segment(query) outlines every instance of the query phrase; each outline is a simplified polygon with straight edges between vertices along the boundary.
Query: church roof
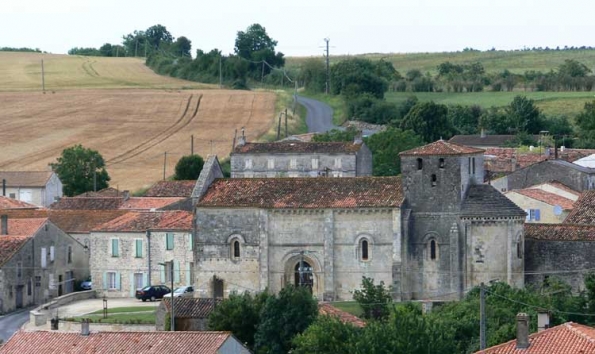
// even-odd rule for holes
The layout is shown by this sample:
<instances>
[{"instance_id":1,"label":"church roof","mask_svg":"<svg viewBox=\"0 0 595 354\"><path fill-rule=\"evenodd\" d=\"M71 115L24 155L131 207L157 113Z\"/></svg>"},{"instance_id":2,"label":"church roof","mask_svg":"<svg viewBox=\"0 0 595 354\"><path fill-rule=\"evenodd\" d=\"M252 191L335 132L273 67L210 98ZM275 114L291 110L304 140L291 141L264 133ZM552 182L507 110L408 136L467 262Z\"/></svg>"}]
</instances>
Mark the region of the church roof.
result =
<instances>
[{"instance_id":1,"label":"church roof","mask_svg":"<svg viewBox=\"0 0 595 354\"><path fill-rule=\"evenodd\" d=\"M355 144L352 142L311 142L289 141L280 141L282 142L262 143L246 143L243 145L234 147L234 153L245 153L258 154L262 153L266 154L277 153L339 153L349 154L354 153L360 150L362 144Z\"/></svg>"},{"instance_id":2,"label":"church roof","mask_svg":"<svg viewBox=\"0 0 595 354\"><path fill-rule=\"evenodd\" d=\"M491 185L485 185L472 185L470 186L465 199L462 205L461 212L463 216L484 216L488 217L493 216L520 216L524 217L526 213L508 198L499 192Z\"/></svg>"},{"instance_id":3,"label":"church roof","mask_svg":"<svg viewBox=\"0 0 595 354\"><path fill-rule=\"evenodd\" d=\"M588 224L592 225L595 224L595 191L592 190L583 192L579 199L575 202L573 211L571 212L565 220L564 223L584 224Z\"/></svg>"},{"instance_id":4,"label":"church roof","mask_svg":"<svg viewBox=\"0 0 595 354\"><path fill-rule=\"evenodd\" d=\"M410 150L404 151L399 154L401 156L434 156L432 155L441 156L468 155L484 154L485 150L449 142L442 140L438 140L438 141L416 148Z\"/></svg>"},{"instance_id":5,"label":"church roof","mask_svg":"<svg viewBox=\"0 0 595 354\"><path fill-rule=\"evenodd\" d=\"M144 197L191 197L193 191L196 184L196 180L178 180L176 181L160 181L153 185L144 195Z\"/></svg>"},{"instance_id":6,"label":"church roof","mask_svg":"<svg viewBox=\"0 0 595 354\"><path fill-rule=\"evenodd\" d=\"M336 208L401 207L403 199L400 177L368 177L328 178L320 177L318 178L247 178L219 179L215 180L199 203L197 207L230 207L234 208L248 207L278 209L290 208L302 209Z\"/></svg>"},{"instance_id":7,"label":"church roof","mask_svg":"<svg viewBox=\"0 0 595 354\"><path fill-rule=\"evenodd\" d=\"M525 235L525 239L530 239L546 241L595 241L595 227L591 225L561 224L547 224L527 223L524 225Z\"/></svg>"}]
</instances>

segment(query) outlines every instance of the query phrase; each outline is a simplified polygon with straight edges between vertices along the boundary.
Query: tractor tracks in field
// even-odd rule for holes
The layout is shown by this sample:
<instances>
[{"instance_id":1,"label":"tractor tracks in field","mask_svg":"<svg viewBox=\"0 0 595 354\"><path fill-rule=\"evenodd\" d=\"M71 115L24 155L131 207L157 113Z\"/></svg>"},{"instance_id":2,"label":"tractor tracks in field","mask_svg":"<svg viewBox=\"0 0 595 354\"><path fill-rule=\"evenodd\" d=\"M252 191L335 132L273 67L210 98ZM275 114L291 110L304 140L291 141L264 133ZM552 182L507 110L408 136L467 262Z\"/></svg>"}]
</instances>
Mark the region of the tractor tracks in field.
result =
<instances>
[{"instance_id":1,"label":"tractor tracks in field","mask_svg":"<svg viewBox=\"0 0 595 354\"><path fill-rule=\"evenodd\" d=\"M196 118L203 95L201 94L196 96L192 93L188 98L185 108L181 116L171 125L163 131L155 135L132 148L106 161L106 165L109 166L122 163L130 159L139 155L166 140L186 127Z\"/></svg>"}]
</instances>

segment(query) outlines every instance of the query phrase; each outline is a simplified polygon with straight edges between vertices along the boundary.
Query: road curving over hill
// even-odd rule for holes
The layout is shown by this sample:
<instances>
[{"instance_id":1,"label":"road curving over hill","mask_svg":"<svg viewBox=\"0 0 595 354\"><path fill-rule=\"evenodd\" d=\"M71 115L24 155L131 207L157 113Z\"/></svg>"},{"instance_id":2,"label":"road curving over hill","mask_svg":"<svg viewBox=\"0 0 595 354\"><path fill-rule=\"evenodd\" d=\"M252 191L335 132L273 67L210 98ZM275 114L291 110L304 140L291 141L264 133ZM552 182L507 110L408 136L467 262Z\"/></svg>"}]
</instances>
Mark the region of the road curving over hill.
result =
<instances>
[{"instance_id":1,"label":"road curving over hill","mask_svg":"<svg viewBox=\"0 0 595 354\"><path fill-rule=\"evenodd\" d=\"M317 100L300 96L297 96L297 102L306 108L307 112L306 119L306 123L308 127L308 132L316 132L323 133L333 129L341 129L332 123L333 113L333 109L327 104Z\"/></svg>"}]
</instances>

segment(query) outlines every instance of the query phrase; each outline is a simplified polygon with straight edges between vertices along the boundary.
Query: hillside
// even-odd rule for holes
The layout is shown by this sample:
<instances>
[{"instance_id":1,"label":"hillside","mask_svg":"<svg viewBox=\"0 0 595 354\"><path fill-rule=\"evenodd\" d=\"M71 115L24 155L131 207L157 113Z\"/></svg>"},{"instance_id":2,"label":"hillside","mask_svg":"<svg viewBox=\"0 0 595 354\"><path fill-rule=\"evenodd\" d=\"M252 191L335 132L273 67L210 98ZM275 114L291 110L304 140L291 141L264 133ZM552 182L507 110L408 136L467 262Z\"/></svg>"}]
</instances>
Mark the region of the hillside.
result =
<instances>
[{"instance_id":1,"label":"hillside","mask_svg":"<svg viewBox=\"0 0 595 354\"><path fill-rule=\"evenodd\" d=\"M588 67L595 71L595 49L588 49L584 50L517 51L459 52L425 53L410 53L406 54L392 53L380 53L357 55L374 60L383 59L392 62L395 68L402 74L412 69L418 69L425 73L436 74L438 64L448 61L457 64L469 63L478 61L482 63L487 72L498 72L507 69L512 72L521 74L528 70L533 70L546 72L556 68L567 59L573 59L583 63ZM295 67L308 57L288 57L286 61L286 67ZM347 58L349 56L331 56L331 63Z\"/></svg>"},{"instance_id":2,"label":"hillside","mask_svg":"<svg viewBox=\"0 0 595 354\"><path fill-rule=\"evenodd\" d=\"M216 86L187 81L158 75L145 65L143 59L137 58L123 58L91 57L19 52L0 52L0 91L18 91L41 90L42 85L41 68L41 61L44 61L45 85L47 91L58 90L88 88L92 89L103 88L169 88L173 89L192 88L196 89L217 87Z\"/></svg>"},{"instance_id":3,"label":"hillside","mask_svg":"<svg viewBox=\"0 0 595 354\"><path fill-rule=\"evenodd\" d=\"M245 128L248 139L253 140L266 133L274 122L276 97L275 93L210 89L206 90L179 90L179 88L201 88L207 85L156 75L138 59L124 58L91 58L45 55L47 92L40 93L34 67L42 55L29 53L0 53L0 152L0 170L46 170L49 162L54 162L64 148L77 144L98 150L105 158L113 187L134 190L148 186L163 178L164 166L168 177L174 173L174 166L179 158L190 153L190 138L194 134L194 152L206 157L209 153L224 157L230 153L235 129Z\"/></svg>"}]
</instances>

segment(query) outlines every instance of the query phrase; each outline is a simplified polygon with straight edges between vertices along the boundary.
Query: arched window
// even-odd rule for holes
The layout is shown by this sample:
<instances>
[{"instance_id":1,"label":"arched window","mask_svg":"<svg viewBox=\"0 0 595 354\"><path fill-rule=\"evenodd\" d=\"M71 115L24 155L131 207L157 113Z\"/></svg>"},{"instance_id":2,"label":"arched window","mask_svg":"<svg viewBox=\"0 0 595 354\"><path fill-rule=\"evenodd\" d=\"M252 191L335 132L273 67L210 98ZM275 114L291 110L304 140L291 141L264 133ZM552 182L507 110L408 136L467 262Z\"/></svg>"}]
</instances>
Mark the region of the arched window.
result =
<instances>
[{"instance_id":1,"label":"arched window","mask_svg":"<svg viewBox=\"0 0 595 354\"><path fill-rule=\"evenodd\" d=\"M362 240L361 245L361 259L364 260L368 260L368 241L366 240Z\"/></svg>"},{"instance_id":2,"label":"arched window","mask_svg":"<svg viewBox=\"0 0 595 354\"><path fill-rule=\"evenodd\" d=\"M235 259L239 259L240 257L240 243L237 239L232 242L232 258Z\"/></svg>"},{"instance_id":3,"label":"arched window","mask_svg":"<svg viewBox=\"0 0 595 354\"><path fill-rule=\"evenodd\" d=\"M440 158L439 161L439 168L442 169L445 167L445 162L444 158Z\"/></svg>"},{"instance_id":4,"label":"arched window","mask_svg":"<svg viewBox=\"0 0 595 354\"><path fill-rule=\"evenodd\" d=\"M422 170L423 166L423 160L420 158L418 158L417 161L417 166L418 170Z\"/></svg>"},{"instance_id":5,"label":"arched window","mask_svg":"<svg viewBox=\"0 0 595 354\"><path fill-rule=\"evenodd\" d=\"M430 259L432 260L436 260L437 258L437 247L436 242L433 238L430 242Z\"/></svg>"},{"instance_id":6,"label":"arched window","mask_svg":"<svg viewBox=\"0 0 595 354\"><path fill-rule=\"evenodd\" d=\"M517 242L517 258L521 259L523 258L522 249L522 244L519 239L519 242Z\"/></svg>"},{"instance_id":7,"label":"arched window","mask_svg":"<svg viewBox=\"0 0 595 354\"><path fill-rule=\"evenodd\" d=\"M431 177L431 186L434 187L437 185L437 176L434 174L432 174Z\"/></svg>"}]
</instances>

